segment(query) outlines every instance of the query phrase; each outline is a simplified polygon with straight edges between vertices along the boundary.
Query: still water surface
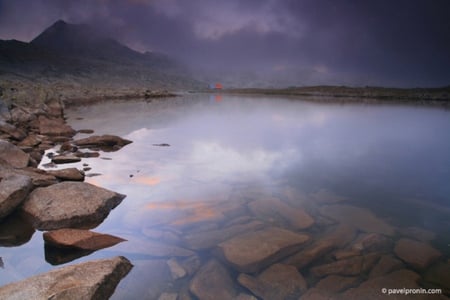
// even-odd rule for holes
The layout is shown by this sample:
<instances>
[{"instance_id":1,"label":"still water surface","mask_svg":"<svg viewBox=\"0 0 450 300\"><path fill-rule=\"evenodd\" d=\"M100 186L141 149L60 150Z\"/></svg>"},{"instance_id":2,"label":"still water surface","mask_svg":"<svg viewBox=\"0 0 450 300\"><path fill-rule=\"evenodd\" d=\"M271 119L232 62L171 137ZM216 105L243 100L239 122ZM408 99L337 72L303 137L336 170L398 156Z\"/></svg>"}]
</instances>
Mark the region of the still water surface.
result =
<instances>
[{"instance_id":1,"label":"still water surface","mask_svg":"<svg viewBox=\"0 0 450 300\"><path fill-rule=\"evenodd\" d=\"M89 165L88 175L100 175L85 178L87 182L128 195L124 200L95 231L120 236L129 241L75 260L75 262L123 254L136 266L121 283L114 298L158 298L159 293L185 291L190 279L172 280L166 262L171 255L155 255L146 251L153 241L180 246L185 235L197 231L215 229L238 217L256 217L246 209L236 215L225 217L216 211L216 207L231 201L251 201L263 195L279 196L282 200L287 191L294 191L300 201L306 202L305 208L317 222L314 226L305 231L313 236L327 226L317 214L317 208L328 199L333 199L368 209L381 219L398 228L415 226L438 234L432 244L449 258L450 205L450 110L419 106L352 104L322 104L284 98L192 95L172 99L147 101L111 102L69 109L67 113L69 124L76 129L94 129L96 134L115 134L134 141L117 152L102 152L100 158L87 158L78 164L69 164L62 167ZM17 247L0 248L5 267L0 270L0 285L54 268L45 259L44 245L41 232L36 232L28 243ZM202 263L212 253L201 250L198 254ZM284 227L282 222L268 218L265 222ZM166 142L168 147L154 146Z\"/></svg>"}]
</instances>

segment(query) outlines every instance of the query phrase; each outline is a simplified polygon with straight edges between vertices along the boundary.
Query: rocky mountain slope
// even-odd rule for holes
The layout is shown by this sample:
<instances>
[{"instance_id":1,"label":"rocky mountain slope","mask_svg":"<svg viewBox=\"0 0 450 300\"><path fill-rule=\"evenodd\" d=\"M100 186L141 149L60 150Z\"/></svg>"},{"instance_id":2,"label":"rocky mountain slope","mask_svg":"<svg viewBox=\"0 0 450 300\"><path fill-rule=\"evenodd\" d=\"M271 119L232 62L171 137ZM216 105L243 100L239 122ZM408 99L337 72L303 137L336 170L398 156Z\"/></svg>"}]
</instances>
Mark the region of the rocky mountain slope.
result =
<instances>
[{"instance_id":1,"label":"rocky mountain slope","mask_svg":"<svg viewBox=\"0 0 450 300\"><path fill-rule=\"evenodd\" d=\"M113 93L128 94L137 89L157 89L184 90L193 88L204 87L203 83L193 79L188 69L180 63L163 54L150 52L142 53L135 51L113 39L99 33L93 28L88 25L79 25L69 24L63 21L57 21L29 43L12 40L0 40L0 86L7 90L29 88L36 89L43 88L69 97L86 94L93 96L100 96Z\"/></svg>"}]
</instances>

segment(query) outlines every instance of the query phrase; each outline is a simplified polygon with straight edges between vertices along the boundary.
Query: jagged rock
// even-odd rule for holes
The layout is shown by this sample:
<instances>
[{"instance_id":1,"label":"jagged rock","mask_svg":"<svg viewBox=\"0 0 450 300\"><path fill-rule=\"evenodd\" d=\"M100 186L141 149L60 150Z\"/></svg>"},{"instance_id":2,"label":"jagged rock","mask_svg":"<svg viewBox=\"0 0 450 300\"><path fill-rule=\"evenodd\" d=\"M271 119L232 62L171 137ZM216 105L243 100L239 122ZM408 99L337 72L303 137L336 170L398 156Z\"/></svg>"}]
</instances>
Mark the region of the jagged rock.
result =
<instances>
[{"instance_id":1,"label":"jagged rock","mask_svg":"<svg viewBox=\"0 0 450 300\"><path fill-rule=\"evenodd\" d=\"M425 273L423 277L424 283L427 287L432 288L441 288L446 295L450 297L450 261L445 262L441 262L430 267Z\"/></svg>"},{"instance_id":2,"label":"jagged rock","mask_svg":"<svg viewBox=\"0 0 450 300\"><path fill-rule=\"evenodd\" d=\"M399 260L395 258L391 255L383 255L378 262L371 271L369 275L369 278L373 278L377 277L382 276L391 272L397 270L404 268L404 264Z\"/></svg>"},{"instance_id":3,"label":"jagged rock","mask_svg":"<svg viewBox=\"0 0 450 300\"><path fill-rule=\"evenodd\" d=\"M346 223L353 226L362 231L370 233L372 232L379 233L390 236L392 236L395 234L395 230L392 226L375 216L373 213L366 209L349 205L328 205L320 208L320 213L325 216L335 220L342 223Z\"/></svg>"},{"instance_id":4,"label":"jagged rock","mask_svg":"<svg viewBox=\"0 0 450 300\"><path fill-rule=\"evenodd\" d=\"M241 273L238 278L239 283L248 289L259 298L266 299L298 299L299 296L306 291L307 287L306 281L293 265L292 266L281 264L274 264L256 277Z\"/></svg>"},{"instance_id":5,"label":"jagged rock","mask_svg":"<svg viewBox=\"0 0 450 300\"><path fill-rule=\"evenodd\" d=\"M61 180L76 181L83 181L85 176L83 172L81 172L76 168L65 168L67 169L54 170L48 171L46 172L50 174Z\"/></svg>"},{"instance_id":6,"label":"jagged rock","mask_svg":"<svg viewBox=\"0 0 450 300\"><path fill-rule=\"evenodd\" d=\"M6 141L2 140L0 140L0 165L2 161L3 161L15 168L23 168L27 166L29 161L29 155L16 146Z\"/></svg>"},{"instance_id":7,"label":"jagged rock","mask_svg":"<svg viewBox=\"0 0 450 300\"><path fill-rule=\"evenodd\" d=\"M49 244L55 247L68 248L75 248L85 250L97 250L109 247L117 244L126 240L121 238L106 234L102 234L87 230L64 228L66 229L62 229L50 231L43 234L44 241Z\"/></svg>"},{"instance_id":8,"label":"jagged rock","mask_svg":"<svg viewBox=\"0 0 450 300\"><path fill-rule=\"evenodd\" d=\"M366 272L372 268L378 260L380 256L379 254L368 254L368 255L352 257L347 259L340 260L330 263L318 266L312 267L309 271L316 277L322 277L328 275L340 275L351 276L358 275L363 272Z\"/></svg>"},{"instance_id":9,"label":"jagged rock","mask_svg":"<svg viewBox=\"0 0 450 300\"><path fill-rule=\"evenodd\" d=\"M32 183L31 179L27 176L21 175L11 175L0 179L0 220L6 216L16 209L25 199L32 187Z\"/></svg>"},{"instance_id":10,"label":"jagged rock","mask_svg":"<svg viewBox=\"0 0 450 300\"><path fill-rule=\"evenodd\" d=\"M348 290L342 294L340 299L356 300L363 299L379 300L386 299L396 299L398 300L408 298L405 294L394 294L388 295L389 289L400 289L405 287L409 289L417 289L421 287L417 283L420 277L418 274L408 270L403 269L394 272L387 275L370 279L364 282L360 286ZM430 299L430 296L425 294L415 294L413 298L416 299ZM433 295L433 299L439 299L439 295ZM384 294L383 291L387 291Z\"/></svg>"},{"instance_id":11,"label":"jagged rock","mask_svg":"<svg viewBox=\"0 0 450 300\"><path fill-rule=\"evenodd\" d=\"M132 141L116 136L112 135L104 135L100 136L93 136L86 138L80 139L73 142L77 146L90 148L95 147L101 148L103 150L117 150L126 145L132 143Z\"/></svg>"},{"instance_id":12,"label":"jagged rock","mask_svg":"<svg viewBox=\"0 0 450 300\"><path fill-rule=\"evenodd\" d=\"M295 229L304 229L309 227L314 224L314 219L302 209L289 206L277 198L271 197L269 198L261 199L253 201L247 205L252 212L252 213L259 217L266 218L275 215L280 215L284 219Z\"/></svg>"},{"instance_id":13,"label":"jagged rock","mask_svg":"<svg viewBox=\"0 0 450 300\"><path fill-rule=\"evenodd\" d=\"M189 287L190 291L200 300L234 299L238 294L235 288L231 277L225 267L215 260L211 260L201 267L192 280Z\"/></svg>"},{"instance_id":14,"label":"jagged rock","mask_svg":"<svg viewBox=\"0 0 450 300\"><path fill-rule=\"evenodd\" d=\"M23 147L34 147L40 144L43 140L40 136L33 134L31 134L24 138L18 145L18 146Z\"/></svg>"},{"instance_id":15,"label":"jagged rock","mask_svg":"<svg viewBox=\"0 0 450 300\"><path fill-rule=\"evenodd\" d=\"M71 156L59 155L60 156L56 156L52 157L51 161L56 164L60 164L73 163L80 162L81 160L81 158L75 156Z\"/></svg>"},{"instance_id":16,"label":"jagged rock","mask_svg":"<svg viewBox=\"0 0 450 300\"><path fill-rule=\"evenodd\" d=\"M26 135L25 131L14 126L1 120L0 121L0 132L3 132L7 134L13 138L13 139L21 141L22 140L26 137Z\"/></svg>"},{"instance_id":17,"label":"jagged rock","mask_svg":"<svg viewBox=\"0 0 450 300\"><path fill-rule=\"evenodd\" d=\"M264 229L240 235L232 238L220 244L217 249L219 254L231 265L240 272L251 273L256 272L272 263L281 259L297 251L305 243L311 238L305 234L301 234L275 227Z\"/></svg>"},{"instance_id":18,"label":"jagged rock","mask_svg":"<svg viewBox=\"0 0 450 300\"><path fill-rule=\"evenodd\" d=\"M5 167L0 166L0 177L5 177L14 174L27 176L31 178L33 186L36 187L43 187L48 186L54 184L58 182L54 176L48 174L44 171L39 169L27 167L29 168L17 169Z\"/></svg>"},{"instance_id":19,"label":"jagged rock","mask_svg":"<svg viewBox=\"0 0 450 300\"><path fill-rule=\"evenodd\" d=\"M198 232L198 233L189 234L184 238L188 248L197 250L202 249L206 249L211 248L228 239L239 234L250 231L254 231L262 228L264 225L262 222L254 221L246 224L240 224L231 226L226 228L215 230Z\"/></svg>"},{"instance_id":20,"label":"jagged rock","mask_svg":"<svg viewBox=\"0 0 450 300\"><path fill-rule=\"evenodd\" d=\"M333 275L331 275L324 278L317 283L315 287L321 290L323 290L330 293L337 293L342 292L348 289L349 288L356 286L360 281L359 277L353 277Z\"/></svg>"},{"instance_id":21,"label":"jagged rock","mask_svg":"<svg viewBox=\"0 0 450 300\"><path fill-rule=\"evenodd\" d=\"M123 277L125 277L132 268L132 264L124 257L115 257L115 258L91 261L74 265L63 267L49 272L34 276L19 282L13 283L0 287L0 299L108 299L113 293L117 285Z\"/></svg>"},{"instance_id":22,"label":"jagged rock","mask_svg":"<svg viewBox=\"0 0 450 300\"><path fill-rule=\"evenodd\" d=\"M401 259L407 263L415 268L420 269L424 269L437 260L443 255L440 252L431 246L425 243L413 240L406 238L401 238L396 244L394 250L395 254Z\"/></svg>"},{"instance_id":23,"label":"jagged rock","mask_svg":"<svg viewBox=\"0 0 450 300\"><path fill-rule=\"evenodd\" d=\"M309 246L284 260L284 263L296 266L298 268L302 268L308 265L321 257L327 253L338 247L341 247L353 240L356 234L356 230L352 227L345 224L341 224L334 229L323 237L314 242Z\"/></svg>"},{"instance_id":24,"label":"jagged rock","mask_svg":"<svg viewBox=\"0 0 450 300\"><path fill-rule=\"evenodd\" d=\"M65 123L64 119L60 118L51 119L43 115L38 116L38 121L39 133L43 135L52 136L67 136L71 137L75 135L76 131L71 127Z\"/></svg>"},{"instance_id":25,"label":"jagged rock","mask_svg":"<svg viewBox=\"0 0 450 300\"><path fill-rule=\"evenodd\" d=\"M26 200L23 206L23 210L30 218L33 224L37 229L44 230L49 230L63 228L90 228L101 223L107 216L112 209L118 205L126 196L87 183L75 182L62 182L43 188L38 188L31 193L28 200Z\"/></svg>"}]
</instances>

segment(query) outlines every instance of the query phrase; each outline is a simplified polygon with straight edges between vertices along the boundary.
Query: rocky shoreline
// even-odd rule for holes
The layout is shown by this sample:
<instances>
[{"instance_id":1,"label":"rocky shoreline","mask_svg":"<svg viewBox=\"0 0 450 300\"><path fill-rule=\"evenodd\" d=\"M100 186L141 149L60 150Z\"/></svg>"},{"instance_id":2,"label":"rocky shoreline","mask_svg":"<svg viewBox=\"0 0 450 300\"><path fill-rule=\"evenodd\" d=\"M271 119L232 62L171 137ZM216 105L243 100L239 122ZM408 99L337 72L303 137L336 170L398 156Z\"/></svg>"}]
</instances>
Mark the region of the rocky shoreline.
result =
<instances>
[{"instance_id":1,"label":"rocky shoreline","mask_svg":"<svg viewBox=\"0 0 450 300\"><path fill-rule=\"evenodd\" d=\"M102 248L109 247L126 240L109 235L97 233L87 230L98 225L108 216L109 212L121 203L125 196L84 182L84 172L75 168L47 171L36 168L47 150L60 144L60 149L54 153L48 153L54 164L70 163L100 150L116 151L132 142L113 135L93 136L83 139L73 140L76 131L65 123L64 106L61 100L51 99L42 103L27 106L11 105L6 108L2 102L0 121L0 226L7 230L8 222L20 215L22 222L29 223L31 232L36 230L47 231L43 234L46 249L53 248L45 252L54 253L60 249L77 253L69 261L56 258L46 259L59 265ZM0 298L5 299L69 298L100 299L109 298L122 278L131 270L132 265L124 256L67 266L15 283L0 287ZM15 246L24 243L23 237L31 234L0 235L1 245Z\"/></svg>"}]
</instances>

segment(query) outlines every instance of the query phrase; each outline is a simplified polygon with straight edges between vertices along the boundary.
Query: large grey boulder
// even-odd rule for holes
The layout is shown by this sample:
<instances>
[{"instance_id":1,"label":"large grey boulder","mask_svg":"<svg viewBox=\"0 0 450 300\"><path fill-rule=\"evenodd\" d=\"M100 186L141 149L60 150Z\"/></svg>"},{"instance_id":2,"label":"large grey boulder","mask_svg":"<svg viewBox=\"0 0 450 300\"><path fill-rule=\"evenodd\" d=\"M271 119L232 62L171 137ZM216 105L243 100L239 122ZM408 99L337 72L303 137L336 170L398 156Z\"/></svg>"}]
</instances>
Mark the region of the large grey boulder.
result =
<instances>
[{"instance_id":1,"label":"large grey boulder","mask_svg":"<svg viewBox=\"0 0 450 300\"><path fill-rule=\"evenodd\" d=\"M0 299L16 300L29 299L107 299L113 294L116 287L122 278L126 276L133 266L125 257L116 257L115 258L92 261L64 267L49 272L34 276L19 282L13 283L0 287Z\"/></svg>"},{"instance_id":2,"label":"large grey boulder","mask_svg":"<svg viewBox=\"0 0 450 300\"><path fill-rule=\"evenodd\" d=\"M5 162L15 168L23 168L27 166L29 161L29 155L16 146L6 141L2 140L0 140L0 163Z\"/></svg>"},{"instance_id":3,"label":"large grey boulder","mask_svg":"<svg viewBox=\"0 0 450 300\"><path fill-rule=\"evenodd\" d=\"M92 228L101 223L108 215L111 210L121 203L125 196L84 182L63 182L44 188L38 188L32 192L23 205L23 211L30 217L31 221L35 227L40 230L48 230L64 228Z\"/></svg>"},{"instance_id":4,"label":"large grey boulder","mask_svg":"<svg viewBox=\"0 0 450 300\"><path fill-rule=\"evenodd\" d=\"M29 192L32 187L32 182L30 177L22 175L11 175L0 180L0 219L6 216L16 209L25 199Z\"/></svg>"}]
</instances>

